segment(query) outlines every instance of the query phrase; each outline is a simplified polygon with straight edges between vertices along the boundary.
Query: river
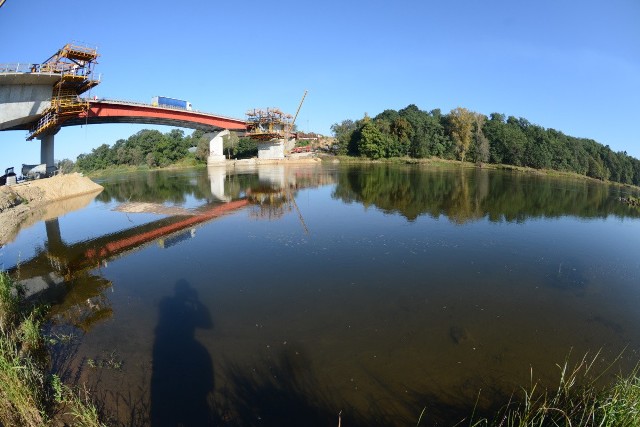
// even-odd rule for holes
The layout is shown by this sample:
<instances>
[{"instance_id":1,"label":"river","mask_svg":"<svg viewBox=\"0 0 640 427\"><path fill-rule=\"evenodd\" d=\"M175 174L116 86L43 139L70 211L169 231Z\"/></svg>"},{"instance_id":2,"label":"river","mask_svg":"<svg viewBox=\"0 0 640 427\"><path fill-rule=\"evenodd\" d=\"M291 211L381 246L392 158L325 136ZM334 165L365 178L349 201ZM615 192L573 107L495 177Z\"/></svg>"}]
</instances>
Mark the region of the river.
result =
<instances>
[{"instance_id":1,"label":"river","mask_svg":"<svg viewBox=\"0 0 640 427\"><path fill-rule=\"evenodd\" d=\"M352 165L328 164L223 168L136 173L99 179L105 190L84 207L22 230L15 240L0 249L0 266L18 277L34 297L41 297L51 306L48 332L54 339L51 362L65 380L86 385L122 425L278 425L335 426L340 412L343 425L414 425L425 407L424 425L450 425L475 411L489 410L536 381L549 386L557 385L560 364L578 362L583 356L596 357L596 369L612 366L601 379L604 383L636 366L640 344L640 212L617 200L628 190L591 181L471 168L438 168L410 165Z\"/></svg>"}]
</instances>

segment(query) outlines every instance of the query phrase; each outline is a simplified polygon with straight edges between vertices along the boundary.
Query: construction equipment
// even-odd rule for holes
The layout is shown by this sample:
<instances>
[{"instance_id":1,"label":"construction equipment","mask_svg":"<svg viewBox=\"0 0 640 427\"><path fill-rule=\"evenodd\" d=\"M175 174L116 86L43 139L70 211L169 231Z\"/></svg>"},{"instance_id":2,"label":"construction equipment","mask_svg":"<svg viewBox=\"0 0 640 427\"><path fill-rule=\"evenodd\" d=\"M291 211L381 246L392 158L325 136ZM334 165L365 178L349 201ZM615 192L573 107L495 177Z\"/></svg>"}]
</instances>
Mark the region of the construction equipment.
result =
<instances>
[{"instance_id":1,"label":"construction equipment","mask_svg":"<svg viewBox=\"0 0 640 427\"><path fill-rule=\"evenodd\" d=\"M305 91L299 105L295 115L292 122L291 126L292 130L294 125L300 110L308 92L306 89Z\"/></svg>"},{"instance_id":2,"label":"construction equipment","mask_svg":"<svg viewBox=\"0 0 640 427\"><path fill-rule=\"evenodd\" d=\"M11 185L16 184L17 180L16 175L14 172L14 168L10 167L5 170L5 174L1 176L0 177L0 186L7 185Z\"/></svg>"},{"instance_id":3,"label":"construction equipment","mask_svg":"<svg viewBox=\"0 0 640 427\"><path fill-rule=\"evenodd\" d=\"M47 73L60 75L60 79L53 87L50 107L46 109L38 122L31 130L27 140L31 140L51 132L55 133L59 128L62 122L83 112L88 112L89 102L79 96L101 82L91 78L98 54L96 49L79 45L68 43L55 54L41 64L35 64L30 72L37 73Z\"/></svg>"},{"instance_id":4,"label":"construction equipment","mask_svg":"<svg viewBox=\"0 0 640 427\"><path fill-rule=\"evenodd\" d=\"M41 164L32 165L24 164L22 166L22 174L24 179L31 180L43 178L47 176L47 165L45 163Z\"/></svg>"},{"instance_id":5,"label":"construction equipment","mask_svg":"<svg viewBox=\"0 0 640 427\"><path fill-rule=\"evenodd\" d=\"M247 118L247 136L253 139L264 141L283 139L288 140L291 133L292 133L294 124L308 91L305 91L297 111L295 117L283 112L278 108L256 109L250 110L246 112Z\"/></svg>"}]
</instances>

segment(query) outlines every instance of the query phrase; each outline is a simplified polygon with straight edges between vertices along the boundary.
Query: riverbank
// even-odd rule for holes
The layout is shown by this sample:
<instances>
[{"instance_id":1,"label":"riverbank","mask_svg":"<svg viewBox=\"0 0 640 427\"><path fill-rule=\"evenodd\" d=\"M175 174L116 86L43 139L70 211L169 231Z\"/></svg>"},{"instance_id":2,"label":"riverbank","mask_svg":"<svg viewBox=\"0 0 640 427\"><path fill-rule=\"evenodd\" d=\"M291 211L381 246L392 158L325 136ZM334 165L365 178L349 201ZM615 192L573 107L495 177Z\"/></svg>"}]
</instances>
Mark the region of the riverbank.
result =
<instances>
[{"instance_id":1,"label":"riverbank","mask_svg":"<svg viewBox=\"0 0 640 427\"><path fill-rule=\"evenodd\" d=\"M284 159L278 160L268 160L255 158L247 159L227 160L223 163L211 165L189 161L182 161L163 167L133 166L117 166L113 168L97 170L96 171L86 172L86 175L92 178L99 178L121 174L156 171L180 170L189 169L203 169L210 166L217 167L231 167L248 165L301 164L316 164L322 161L320 157L304 153L299 155L293 155Z\"/></svg>"},{"instance_id":2,"label":"riverbank","mask_svg":"<svg viewBox=\"0 0 640 427\"><path fill-rule=\"evenodd\" d=\"M43 326L46 321L46 307L31 303L25 298L23 289L18 285L4 272L0 272L0 425L33 427L74 425L90 427L106 427L99 419L97 407L91 403L85 387L83 390L62 383L61 376L51 367L51 351L59 339L43 334Z\"/></svg>"},{"instance_id":3,"label":"riverbank","mask_svg":"<svg viewBox=\"0 0 640 427\"><path fill-rule=\"evenodd\" d=\"M55 217L66 211L77 209L76 204L83 206L102 190L101 186L79 173L60 175L54 177L26 182L11 186L0 186L0 245L12 240L21 226L39 221L48 217ZM54 202L64 202L68 202L49 209ZM90 199L77 196L91 195Z\"/></svg>"}]
</instances>

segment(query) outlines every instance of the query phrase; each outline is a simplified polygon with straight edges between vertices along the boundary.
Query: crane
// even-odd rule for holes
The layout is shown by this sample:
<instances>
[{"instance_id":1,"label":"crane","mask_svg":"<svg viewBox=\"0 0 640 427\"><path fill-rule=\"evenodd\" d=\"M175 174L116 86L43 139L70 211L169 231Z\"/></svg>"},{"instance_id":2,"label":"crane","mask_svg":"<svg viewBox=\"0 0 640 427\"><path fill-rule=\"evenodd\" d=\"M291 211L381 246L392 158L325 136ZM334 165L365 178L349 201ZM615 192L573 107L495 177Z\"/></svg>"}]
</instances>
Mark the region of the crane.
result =
<instances>
[{"instance_id":1,"label":"crane","mask_svg":"<svg viewBox=\"0 0 640 427\"><path fill-rule=\"evenodd\" d=\"M299 105L293 120L291 124L291 128L292 130L298 115L306 96L308 92L308 90L305 90L305 91Z\"/></svg>"}]
</instances>

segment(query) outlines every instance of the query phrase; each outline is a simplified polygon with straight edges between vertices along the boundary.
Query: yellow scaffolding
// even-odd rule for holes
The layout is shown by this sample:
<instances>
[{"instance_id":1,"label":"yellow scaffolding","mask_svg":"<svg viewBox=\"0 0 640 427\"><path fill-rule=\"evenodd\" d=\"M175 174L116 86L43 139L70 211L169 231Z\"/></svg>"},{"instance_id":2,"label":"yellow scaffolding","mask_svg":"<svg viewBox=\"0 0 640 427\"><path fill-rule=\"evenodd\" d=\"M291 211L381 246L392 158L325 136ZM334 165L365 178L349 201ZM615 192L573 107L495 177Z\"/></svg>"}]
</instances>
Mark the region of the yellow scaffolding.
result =
<instances>
[{"instance_id":1,"label":"yellow scaffolding","mask_svg":"<svg viewBox=\"0 0 640 427\"><path fill-rule=\"evenodd\" d=\"M246 112L247 120L248 136L253 139L262 140L281 139L286 137L292 130L292 121L293 117L289 114L283 113L279 108L268 108L266 109L254 109Z\"/></svg>"},{"instance_id":2,"label":"yellow scaffolding","mask_svg":"<svg viewBox=\"0 0 640 427\"><path fill-rule=\"evenodd\" d=\"M278 108L256 109L250 110L246 112L247 134L250 138L258 140L266 141L274 139L288 139L293 132L295 121L299 113L308 91L305 90L304 94L297 109L295 117L289 114L284 113Z\"/></svg>"},{"instance_id":3,"label":"yellow scaffolding","mask_svg":"<svg viewBox=\"0 0 640 427\"><path fill-rule=\"evenodd\" d=\"M60 80L53 86L51 103L38 122L31 130L27 140L31 140L60 127L60 123L68 118L88 111L89 104L87 100L80 98L81 94L99 84L99 80L92 79L93 69L98 57L97 49L76 44L68 43L43 63L33 66L32 73L50 73L60 75Z\"/></svg>"}]
</instances>

